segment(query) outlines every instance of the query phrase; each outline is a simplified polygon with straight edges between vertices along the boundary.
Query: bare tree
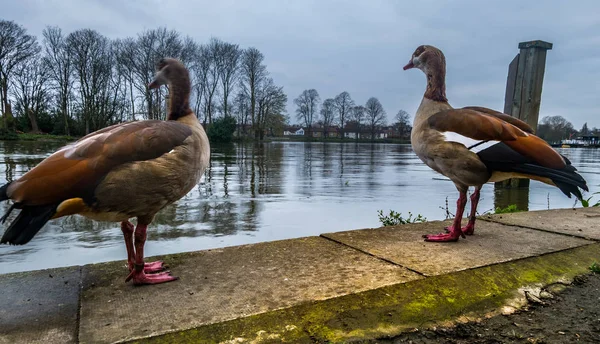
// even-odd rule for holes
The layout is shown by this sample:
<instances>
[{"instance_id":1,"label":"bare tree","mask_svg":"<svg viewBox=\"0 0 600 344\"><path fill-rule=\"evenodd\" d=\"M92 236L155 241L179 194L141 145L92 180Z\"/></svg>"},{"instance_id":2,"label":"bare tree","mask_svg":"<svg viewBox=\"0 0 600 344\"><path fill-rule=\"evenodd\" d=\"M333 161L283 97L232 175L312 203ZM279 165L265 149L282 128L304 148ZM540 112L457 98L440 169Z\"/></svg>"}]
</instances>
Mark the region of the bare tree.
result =
<instances>
[{"instance_id":1,"label":"bare tree","mask_svg":"<svg viewBox=\"0 0 600 344\"><path fill-rule=\"evenodd\" d=\"M59 113L62 116L64 133L70 136L69 123L69 118L70 114L69 109L73 79L72 66L71 57L65 43L65 38L60 28L56 27L46 27L43 32L43 37L44 55L43 60L49 75L50 82L57 93L57 98Z\"/></svg>"},{"instance_id":2,"label":"bare tree","mask_svg":"<svg viewBox=\"0 0 600 344\"><path fill-rule=\"evenodd\" d=\"M179 58L189 68L192 83L191 104L197 116L205 115L204 122L211 122L216 115L230 116L235 114L242 129L251 123L256 140L264 139L265 130L276 131L286 122L285 109L287 98L282 87L276 86L268 76L263 54L256 48L240 49L239 45L212 38L206 45L200 46L189 36L183 37L177 31L160 28L143 31L136 36L112 41L98 32L88 29L77 30L67 35L58 27L48 26L43 31L43 55L39 64L35 62L40 49L34 36L27 35L25 29L11 21L0 20L0 103L5 127L14 122L11 109L28 118L34 131L39 130L37 123L39 113L49 113L59 122L54 127L72 135L84 134L119 121L140 119L160 119L165 117L168 88L150 90L148 86L155 74L156 63L163 57ZM310 117L311 124L317 110L315 105Z\"/></svg>"},{"instance_id":3,"label":"bare tree","mask_svg":"<svg viewBox=\"0 0 600 344\"><path fill-rule=\"evenodd\" d=\"M89 29L81 29L73 32L67 36L66 40L69 51L73 59L73 63L74 71L77 77L77 89L80 99L80 113L84 126L85 135L99 128L96 120L99 113L99 108L101 103L102 93L109 86L109 82L112 75L112 59L111 51L108 39L97 32Z\"/></svg>"},{"instance_id":4,"label":"bare tree","mask_svg":"<svg viewBox=\"0 0 600 344\"><path fill-rule=\"evenodd\" d=\"M3 124L4 128L8 128L11 124L12 118L8 96L8 91L12 75L18 67L39 53L40 49L35 36L28 35L25 28L12 21L0 20L0 105L3 116Z\"/></svg>"},{"instance_id":5,"label":"bare tree","mask_svg":"<svg viewBox=\"0 0 600 344\"><path fill-rule=\"evenodd\" d=\"M192 85L192 90L191 101L193 110L198 118L203 117L202 121L205 125L207 122L207 117L205 111L203 111L205 89L206 85L205 80L210 65L210 61L207 56L203 53L203 50L200 45L196 45L195 56L189 68Z\"/></svg>"},{"instance_id":6,"label":"bare tree","mask_svg":"<svg viewBox=\"0 0 600 344\"><path fill-rule=\"evenodd\" d=\"M116 40L114 43L116 52L116 68L123 81L124 92L125 92L128 99L130 111L130 119L134 122L136 119L136 104L141 98L139 93L136 88L136 81L135 68L134 64L129 62L134 61L136 52L136 43L135 39L131 37L126 37L128 38Z\"/></svg>"},{"instance_id":7,"label":"bare tree","mask_svg":"<svg viewBox=\"0 0 600 344\"><path fill-rule=\"evenodd\" d=\"M131 113L131 109L129 109L127 98L127 90L125 82L125 77L116 66L116 56L120 54L121 45L115 42L110 43L109 56L106 56L111 66L115 66L109 69L109 77L107 87L101 88L100 97L100 102L98 108L98 113L93 117L95 128L102 128L128 119L125 114L125 112Z\"/></svg>"},{"instance_id":8,"label":"bare tree","mask_svg":"<svg viewBox=\"0 0 600 344\"><path fill-rule=\"evenodd\" d=\"M360 105L351 108L351 112L350 110L352 120L356 123L356 131L357 129L356 137L357 141L360 137L361 129L365 118L366 110L364 106Z\"/></svg>"},{"instance_id":9,"label":"bare tree","mask_svg":"<svg viewBox=\"0 0 600 344\"><path fill-rule=\"evenodd\" d=\"M256 102L257 88L267 75L266 67L263 64L264 56L257 48L252 47L247 49L243 52L242 59L241 70L242 86L250 99L250 116L254 133L255 139L260 139L260 132L259 123L256 117Z\"/></svg>"},{"instance_id":10,"label":"bare tree","mask_svg":"<svg viewBox=\"0 0 600 344\"><path fill-rule=\"evenodd\" d=\"M350 94L345 91L335 97L334 102L334 106L337 113L337 117L340 128L340 133L342 138L344 138L344 128L350 116L351 109L355 106L354 102L351 98Z\"/></svg>"},{"instance_id":11,"label":"bare tree","mask_svg":"<svg viewBox=\"0 0 600 344\"><path fill-rule=\"evenodd\" d=\"M126 42L134 48L128 53L124 53L120 55L120 63L126 64L126 68L132 73L133 86L143 97L146 109L144 118L151 119L165 118L164 104L163 103L165 96L165 88L159 88L151 91L148 86L155 74L156 63L162 58L167 57L171 57L185 59L188 61L194 59L192 48L186 50L178 32L161 27L156 29L148 30L138 34L134 44L130 39Z\"/></svg>"},{"instance_id":12,"label":"bare tree","mask_svg":"<svg viewBox=\"0 0 600 344\"><path fill-rule=\"evenodd\" d=\"M294 99L294 103L295 103L297 107L296 111L298 120L303 121L307 129L308 136L312 136L312 125L315 113L317 112L320 99L318 92L314 89L309 89L302 92L298 98Z\"/></svg>"},{"instance_id":13,"label":"bare tree","mask_svg":"<svg viewBox=\"0 0 600 344\"><path fill-rule=\"evenodd\" d=\"M14 92L16 100L15 108L17 113L22 116L26 116L29 120L32 133L40 133L37 118L38 114L47 109L49 102L49 98L48 89L46 88L49 75L47 66L40 60L32 60L26 64L22 65L20 69L15 73Z\"/></svg>"},{"instance_id":14,"label":"bare tree","mask_svg":"<svg viewBox=\"0 0 600 344\"><path fill-rule=\"evenodd\" d=\"M335 103L334 99L328 98L323 102L320 113L321 113L321 119L323 126L324 133L324 137L328 137L328 128L333 124L335 117Z\"/></svg>"},{"instance_id":15,"label":"bare tree","mask_svg":"<svg viewBox=\"0 0 600 344\"><path fill-rule=\"evenodd\" d=\"M261 84L257 93L257 101L258 107L257 116L259 123L259 129L260 133L259 137L260 141L264 139L264 133L267 127L267 123L271 123L271 130L274 125L274 119L281 115L285 110L285 106L287 102L287 97L283 91L283 88L276 86L271 78L268 78Z\"/></svg>"},{"instance_id":16,"label":"bare tree","mask_svg":"<svg viewBox=\"0 0 600 344\"><path fill-rule=\"evenodd\" d=\"M272 136L282 136L284 129L284 127L288 125L289 119L283 112L276 113L275 112L270 114L267 118L266 123L266 129L270 134Z\"/></svg>"},{"instance_id":17,"label":"bare tree","mask_svg":"<svg viewBox=\"0 0 600 344\"><path fill-rule=\"evenodd\" d=\"M410 116L407 112L403 110L399 110L395 117L394 129L400 138L407 138L410 134L412 127L410 121Z\"/></svg>"},{"instance_id":18,"label":"bare tree","mask_svg":"<svg viewBox=\"0 0 600 344\"><path fill-rule=\"evenodd\" d=\"M240 62L242 52L237 44L222 42L219 56L218 57L218 70L219 78L221 83L222 103L223 112L224 116L230 116L229 103L229 98L238 79Z\"/></svg>"},{"instance_id":19,"label":"bare tree","mask_svg":"<svg viewBox=\"0 0 600 344\"><path fill-rule=\"evenodd\" d=\"M212 119L215 106L215 97L219 83L220 69L221 71L220 63L222 62L220 58L224 43L218 39L212 37L208 45L202 46L200 48L201 59L203 63L207 64L205 70L203 82L204 82L204 105L205 113L208 119L208 123L212 123Z\"/></svg>"},{"instance_id":20,"label":"bare tree","mask_svg":"<svg viewBox=\"0 0 600 344\"><path fill-rule=\"evenodd\" d=\"M236 114L236 120L238 128L238 137L240 137L242 133L245 135L248 122L249 122L250 107L249 100L248 96L245 94L244 90L240 90L236 95L234 99L234 111Z\"/></svg>"},{"instance_id":21,"label":"bare tree","mask_svg":"<svg viewBox=\"0 0 600 344\"><path fill-rule=\"evenodd\" d=\"M561 116L557 115L555 116L546 116L542 118L538 126L537 131L537 135L541 138L549 142L559 142L563 139L568 139L578 131L573 127L572 123L563 117Z\"/></svg>"},{"instance_id":22,"label":"bare tree","mask_svg":"<svg viewBox=\"0 0 600 344\"><path fill-rule=\"evenodd\" d=\"M371 135L371 140L374 140L376 132L379 127L385 123L385 115L386 113L382 105L378 99L374 97L370 97L365 105L365 113L367 124L369 128Z\"/></svg>"},{"instance_id":23,"label":"bare tree","mask_svg":"<svg viewBox=\"0 0 600 344\"><path fill-rule=\"evenodd\" d=\"M181 43L181 49L178 56L182 63L188 66L193 65L196 58L197 57L198 45L194 39L190 36L186 36Z\"/></svg>"}]
</instances>

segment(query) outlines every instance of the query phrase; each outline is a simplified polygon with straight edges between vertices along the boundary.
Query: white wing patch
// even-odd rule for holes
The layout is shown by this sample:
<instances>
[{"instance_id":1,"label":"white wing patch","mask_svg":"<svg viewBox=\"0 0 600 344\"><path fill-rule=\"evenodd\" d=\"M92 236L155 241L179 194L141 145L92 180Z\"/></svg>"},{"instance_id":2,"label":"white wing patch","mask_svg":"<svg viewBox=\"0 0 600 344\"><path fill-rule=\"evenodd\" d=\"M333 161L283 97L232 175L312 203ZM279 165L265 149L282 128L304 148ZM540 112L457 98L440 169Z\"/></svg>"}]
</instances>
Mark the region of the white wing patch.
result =
<instances>
[{"instance_id":1,"label":"white wing patch","mask_svg":"<svg viewBox=\"0 0 600 344\"><path fill-rule=\"evenodd\" d=\"M472 152L477 153L482 151L494 145L499 143L501 141L496 141L488 140L490 141L477 140L464 136L454 132L447 131L442 133L444 137L446 142L454 142L462 144Z\"/></svg>"},{"instance_id":2,"label":"white wing patch","mask_svg":"<svg viewBox=\"0 0 600 344\"><path fill-rule=\"evenodd\" d=\"M469 147L478 143L482 141L480 140L476 140L459 134L454 132L447 131L443 133L446 142L453 142L460 143L467 147Z\"/></svg>"},{"instance_id":3,"label":"white wing patch","mask_svg":"<svg viewBox=\"0 0 600 344\"><path fill-rule=\"evenodd\" d=\"M470 149L472 152L477 153L481 152L482 151L499 143L501 142L499 141L495 141L489 140L491 141L486 141L476 146L472 146Z\"/></svg>"}]
</instances>

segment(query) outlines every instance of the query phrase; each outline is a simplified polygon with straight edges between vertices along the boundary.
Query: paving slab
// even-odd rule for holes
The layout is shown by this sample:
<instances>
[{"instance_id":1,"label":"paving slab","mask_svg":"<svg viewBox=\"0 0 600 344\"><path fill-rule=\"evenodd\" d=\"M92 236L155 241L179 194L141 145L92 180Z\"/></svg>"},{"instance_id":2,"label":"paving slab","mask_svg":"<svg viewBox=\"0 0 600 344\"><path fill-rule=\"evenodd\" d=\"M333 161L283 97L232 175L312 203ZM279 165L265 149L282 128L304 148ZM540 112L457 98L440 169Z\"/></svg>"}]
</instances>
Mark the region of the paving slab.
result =
<instances>
[{"instance_id":1,"label":"paving slab","mask_svg":"<svg viewBox=\"0 0 600 344\"><path fill-rule=\"evenodd\" d=\"M77 319L81 272L80 267L65 268L42 270L2 275L0 279L0 343L75 343L77 338Z\"/></svg>"},{"instance_id":2,"label":"paving slab","mask_svg":"<svg viewBox=\"0 0 600 344\"><path fill-rule=\"evenodd\" d=\"M532 297L542 298L543 286L555 286L570 283L574 277L589 272L588 267L597 260L600 243L584 246L534 257L431 277L315 302L305 303L282 309L204 326L190 330L173 333L133 342L130 344L184 344L188 343L219 344L250 343L363 343L370 339L398 336L402 332L420 328L443 327L467 320L473 321L501 313L508 313L525 306Z\"/></svg>"},{"instance_id":3,"label":"paving slab","mask_svg":"<svg viewBox=\"0 0 600 344\"><path fill-rule=\"evenodd\" d=\"M550 210L521 212L506 214L483 215L482 219L499 223L530 228L552 232L565 234L595 240L600 240L600 207L590 207L586 208L579 208Z\"/></svg>"},{"instance_id":4,"label":"paving slab","mask_svg":"<svg viewBox=\"0 0 600 344\"><path fill-rule=\"evenodd\" d=\"M454 243L433 243L424 241L422 235L442 232L444 227L450 225L452 221L434 221L430 222L407 225L321 234L325 237L418 272L427 276L432 276L509 261L591 244L592 242L587 240L514 226L508 226L494 222L478 221L476 225L475 235L469 236Z\"/></svg>"},{"instance_id":5,"label":"paving slab","mask_svg":"<svg viewBox=\"0 0 600 344\"><path fill-rule=\"evenodd\" d=\"M124 283L127 273L124 262L109 263L84 266L79 339L81 343L108 343L124 341L193 328L203 325L235 319L304 303L308 303L424 278L419 275L401 267L386 262L321 237L302 238L160 257L171 267L172 275L179 276L180 280L160 285L137 287Z\"/></svg>"}]
</instances>

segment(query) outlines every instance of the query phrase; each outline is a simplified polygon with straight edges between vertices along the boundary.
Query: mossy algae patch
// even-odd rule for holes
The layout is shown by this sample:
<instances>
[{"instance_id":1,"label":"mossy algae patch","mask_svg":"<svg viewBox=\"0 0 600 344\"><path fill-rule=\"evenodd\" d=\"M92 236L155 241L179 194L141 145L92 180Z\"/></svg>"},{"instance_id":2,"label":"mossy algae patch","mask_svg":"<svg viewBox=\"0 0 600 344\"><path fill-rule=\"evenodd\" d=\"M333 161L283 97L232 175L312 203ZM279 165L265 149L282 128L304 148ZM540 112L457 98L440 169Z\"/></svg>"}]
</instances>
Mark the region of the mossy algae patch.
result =
<instances>
[{"instance_id":1,"label":"mossy algae patch","mask_svg":"<svg viewBox=\"0 0 600 344\"><path fill-rule=\"evenodd\" d=\"M589 266L598 259L600 244L594 244L545 255L407 282L321 301L310 302L287 308L179 332L166 334L132 342L165 343L233 343L242 342L265 343L291 342L298 343L334 343L391 336L413 328L445 323L465 316L476 318L499 312L503 307L521 303L525 300L524 289L529 286L542 286L570 280L578 275L586 273Z\"/></svg>"}]
</instances>

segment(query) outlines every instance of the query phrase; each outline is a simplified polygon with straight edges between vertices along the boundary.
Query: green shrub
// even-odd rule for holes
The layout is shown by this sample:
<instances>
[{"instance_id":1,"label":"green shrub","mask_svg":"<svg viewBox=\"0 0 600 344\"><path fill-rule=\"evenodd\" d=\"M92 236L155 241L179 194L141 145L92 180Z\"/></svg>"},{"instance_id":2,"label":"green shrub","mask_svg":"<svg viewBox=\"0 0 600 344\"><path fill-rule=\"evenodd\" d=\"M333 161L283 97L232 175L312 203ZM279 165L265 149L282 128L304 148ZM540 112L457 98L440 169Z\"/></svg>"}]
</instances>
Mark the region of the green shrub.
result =
<instances>
[{"instance_id":1,"label":"green shrub","mask_svg":"<svg viewBox=\"0 0 600 344\"><path fill-rule=\"evenodd\" d=\"M8 130L4 128L1 128L0 131L0 140L18 140L18 136L16 132L11 130Z\"/></svg>"},{"instance_id":2,"label":"green shrub","mask_svg":"<svg viewBox=\"0 0 600 344\"><path fill-rule=\"evenodd\" d=\"M420 214L413 218L413 214L410 212L408 212L408 217L406 218L402 217L402 214L391 210L390 211L389 215L383 215L383 211L379 209L378 214L379 220L383 226L393 226L397 225L414 223L421 222L425 222L428 220Z\"/></svg>"},{"instance_id":3,"label":"green shrub","mask_svg":"<svg viewBox=\"0 0 600 344\"><path fill-rule=\"evenodd\" d=\"M230 116L217 119L208 127L207 134L211 143L216 142L222 143L225 142L231 142L236 128L236 119Z\"/></svg>"},{"instance_id":4,"label":"green shrub","mask_svg":"<svg viewBox=\"0 0 600 344\"><path fill-rule=\"evenodd\" d=\"M511 204L504 208L497 207L494 212L496 214L511 213L520 212L523 210L518 209L517 205L515 204Z\"/></svg>"},{"instance_id":5,"label":"green shrub","mask_svg":"<svg viewBox=\"0 0 600 344\"><path fill-rule=\"evenodd\" d=\"M595 201L597 202L593 203L592 202L593 195L599 194L600 192L594 192L589 198L580 200L583 207L596 207L600 206L600 201Z\"/></svg>"}]
</instances>

